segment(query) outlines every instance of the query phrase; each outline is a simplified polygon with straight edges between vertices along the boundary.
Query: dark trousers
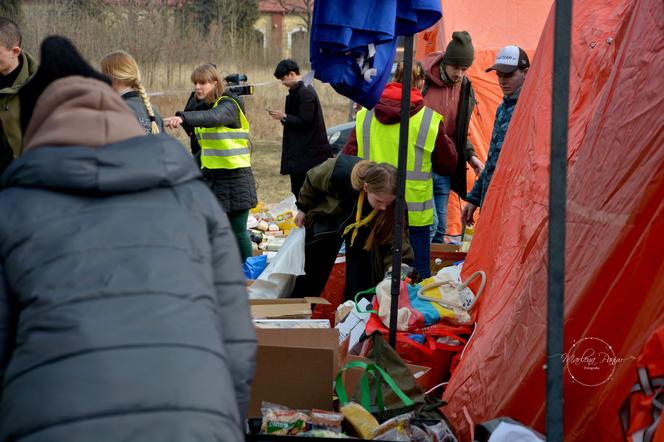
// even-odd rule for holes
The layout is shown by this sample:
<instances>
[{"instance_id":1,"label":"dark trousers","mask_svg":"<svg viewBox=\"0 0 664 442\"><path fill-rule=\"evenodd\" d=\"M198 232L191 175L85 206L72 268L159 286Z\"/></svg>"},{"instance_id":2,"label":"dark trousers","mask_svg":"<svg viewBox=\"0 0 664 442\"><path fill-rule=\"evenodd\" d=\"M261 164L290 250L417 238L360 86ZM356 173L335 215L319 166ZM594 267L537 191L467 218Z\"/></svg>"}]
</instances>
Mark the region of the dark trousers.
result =
<instances>
[{"instance_id":1,"label":"dark trousers","mask_svg":"<svg viewBox=\"0 0 664 442\"><path fill-rule=\"evenodd\" d=\"M294 173L290 174L291 188L292 193L295 195L296 199L299 197L299 193L305 180L306 176L306 172L299 173Z\"/></svg>"},{"instance_id":2,"label":"dark trousers","mask_svg":"<svg viewBox=\"0 0 664 442\"><path fill-rule=\"evenodd\" d=\"M315 297L320 296L324 289L333 267L334 263L343 240L339 235L333 233L314 237L312 233L311 228L307 228L305 244L305 274L297 277L292 297Z\"/></svg>"},{"instance_id":3,"label":"dark trousers","mask_svg":"<svg viewBox=\"0 0 664 442\"><path fill-rule=\"evenodd\" d=\"M314 237L309 227L306 234L305 249L305 275L298 276L291 297L316 297L321 295L327 283L343 240L338 234L327 234ZM354 247L350 247L346 241L346 271L344 295L344 301L353 300L358 292L374 287L379 281L374 280L372 265L372 252L361 249L366 237L358 238Z\"/></svg>"}]
</instances>

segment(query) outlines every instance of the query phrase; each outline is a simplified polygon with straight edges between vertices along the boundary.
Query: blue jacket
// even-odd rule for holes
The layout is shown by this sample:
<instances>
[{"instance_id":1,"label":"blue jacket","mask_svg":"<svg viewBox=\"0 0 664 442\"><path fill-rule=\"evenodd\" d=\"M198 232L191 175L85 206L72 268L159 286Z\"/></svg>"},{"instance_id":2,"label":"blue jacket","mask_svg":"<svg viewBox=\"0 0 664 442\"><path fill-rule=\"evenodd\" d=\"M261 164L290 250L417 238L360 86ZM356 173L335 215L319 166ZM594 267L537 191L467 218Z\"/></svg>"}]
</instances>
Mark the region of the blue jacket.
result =
<instances>
[{"instance_id":1,"label":"blue jacket","mask_svg":"<svg viewBox=\"0 0 664 442\"><path fill-rule=\"evenodd\" d=\"M498 161L502 146L521 90L519 89L516 93L509 97L503 97L503 101L497 109L490 145L487 161L483 170L474 185L471 191L466 198L468 202L477 206L481 207L487 192Z\"/></svg>"}]
</instances>

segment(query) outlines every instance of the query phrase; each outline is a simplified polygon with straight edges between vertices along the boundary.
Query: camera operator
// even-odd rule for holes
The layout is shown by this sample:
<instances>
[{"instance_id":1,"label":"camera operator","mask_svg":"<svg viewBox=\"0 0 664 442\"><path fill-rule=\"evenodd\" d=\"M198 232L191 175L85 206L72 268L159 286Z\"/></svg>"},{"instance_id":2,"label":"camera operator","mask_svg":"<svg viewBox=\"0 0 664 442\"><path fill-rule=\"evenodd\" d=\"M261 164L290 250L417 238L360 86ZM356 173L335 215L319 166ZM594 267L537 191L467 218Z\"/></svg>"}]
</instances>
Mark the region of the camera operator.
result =
<instances>
[{"instance_id":1,"label":"camera operator","mask_svg":"<svg viewBox=\"0 0 664 442\"><path fill-rule=\"evenodd\" d=\"M249 136L250 127L244 112L244 104L241 98L228 89L224 90L219 73L214 65L204 64L195 69L191 75L194 91L188 101L184 111L164 120L165 126L171 128L182 127L190 137L192 154L197 157L202 169L203 177L217 198L227 214L241 253L243 262L252 252L250 239L247 233L246 224L249 212L257 203L256 189L250 161Z\"/></svg>"}]
</instances>

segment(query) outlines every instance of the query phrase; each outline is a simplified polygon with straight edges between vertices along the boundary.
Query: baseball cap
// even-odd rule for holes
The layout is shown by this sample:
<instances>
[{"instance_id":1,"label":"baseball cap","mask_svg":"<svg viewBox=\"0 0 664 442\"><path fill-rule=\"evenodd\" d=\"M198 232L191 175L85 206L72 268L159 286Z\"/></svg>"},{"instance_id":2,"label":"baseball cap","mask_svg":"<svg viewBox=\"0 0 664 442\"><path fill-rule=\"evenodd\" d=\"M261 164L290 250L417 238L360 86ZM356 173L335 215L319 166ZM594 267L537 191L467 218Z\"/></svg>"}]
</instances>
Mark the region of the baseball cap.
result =
<instances>
[{"instance_id":1,"label":"baseball cap","mask_svg":"<svg viewBox=\"0 0 664 442\"><path fill-rule=\"evenodd\" d=\"M502 47L497 55L495 64L485 71L488 72L495 70L504 73L511 73L518 69L524 69L530 67L529 59L525 51L517 46L513 45Z\"/></svg>"}]
</instances>

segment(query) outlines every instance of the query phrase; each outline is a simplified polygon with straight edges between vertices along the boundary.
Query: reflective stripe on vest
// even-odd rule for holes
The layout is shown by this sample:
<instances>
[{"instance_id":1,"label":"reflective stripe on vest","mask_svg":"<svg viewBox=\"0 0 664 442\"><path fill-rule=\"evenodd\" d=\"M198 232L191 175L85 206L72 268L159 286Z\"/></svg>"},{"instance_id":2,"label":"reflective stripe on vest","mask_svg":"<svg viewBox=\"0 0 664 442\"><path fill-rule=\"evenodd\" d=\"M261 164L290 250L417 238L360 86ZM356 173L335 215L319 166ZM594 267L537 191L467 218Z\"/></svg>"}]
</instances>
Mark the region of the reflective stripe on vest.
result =
<instances>
[{"instance_id":1,"label":"reflective stripe on vest","mask_svg":"<svg viewBox=\"0 0 664 442\"><path fill-rule=\"evenodd\" d=\"M443 120L443 116L428 108L424 107L409 119L409 134L406 173L406 180L405 199L408 207L409 225L414 226L427 226L433 224L433 183L431 177L431 157L435 144L440 124ZM397 166L400 126L399 124L386 125L379 122L374 116L374 110L363 109L358 112L356 122L356 130L358 149L358 157L378 162L385 162Z\"/></svg>"},{"instance_id":2,"label":"reflective stripe on vest","mask_svg":"<svg viewBox=\"0 0 664 442\"><path fill-rule=\"evenodd\" d=\"M234 169L247 167L251 166L250 160L249 137L249 124L239 105L233 98L227 96L223 96L215 102L213 108L217 106L222 100L230 100L237 106L241 127L235 129L224 126L210 127L195 127L195 133L201 148L201 167L209 169Z\"/></svg>"}]
</instances>

